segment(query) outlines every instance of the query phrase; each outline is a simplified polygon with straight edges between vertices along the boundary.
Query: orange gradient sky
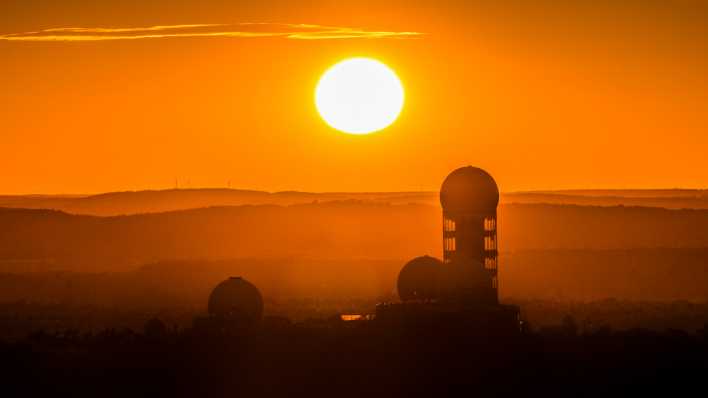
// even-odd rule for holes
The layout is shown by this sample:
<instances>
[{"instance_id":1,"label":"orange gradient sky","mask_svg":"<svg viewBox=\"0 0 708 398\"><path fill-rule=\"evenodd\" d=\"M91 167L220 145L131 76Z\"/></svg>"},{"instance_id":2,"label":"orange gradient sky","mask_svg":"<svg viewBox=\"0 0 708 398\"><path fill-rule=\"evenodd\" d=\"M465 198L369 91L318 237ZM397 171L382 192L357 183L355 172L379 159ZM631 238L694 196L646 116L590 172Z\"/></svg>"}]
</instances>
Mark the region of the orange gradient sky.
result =
<instances>
[{"instance_id":1,"label":"orange gradient sky","mask_svg":"<svg viewBox=\"0 0 708 398\"><path fill-rule=\"evenodd\" d=\"M181 186L246 188L268 190L351 191L436 190L449 170L468 163L482 167L494 174L502 190L592 188L708 187L708 6L695 2L629 1L620 6L611 1L530 2L420 1L256 1L41 1L11 0L0 3L0 193L90 193L106 191L171 188L177 178ZM406 104L398 121L380 133L353 137L330 129L319 117L313 103L313 89L322 73L335 62L351 56L375 57L396 70L406 89ZM168 33L184 37L126 38L133 28L195 24L226 24L218 27L168 27ZM299 28L281 25L241 25L256 22L321 25L303 37L288 37ZM72 32L70 40L52 41L49 28L93 28ZM118 32L93 34L99 28L123 28ZM88 40L93 36L118 36L108 40ZM210 35L188 35L195 29Z\"/></svg>"}]
</instances>

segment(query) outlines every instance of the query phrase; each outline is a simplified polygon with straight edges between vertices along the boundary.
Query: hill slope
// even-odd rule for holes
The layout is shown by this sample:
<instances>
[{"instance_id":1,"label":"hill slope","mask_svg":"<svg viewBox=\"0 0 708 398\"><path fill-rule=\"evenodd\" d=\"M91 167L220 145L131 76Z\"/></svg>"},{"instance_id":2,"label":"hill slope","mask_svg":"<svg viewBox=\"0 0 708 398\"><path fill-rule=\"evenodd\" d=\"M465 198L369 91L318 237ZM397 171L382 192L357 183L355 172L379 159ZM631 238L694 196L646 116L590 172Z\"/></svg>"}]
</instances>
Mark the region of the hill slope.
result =
<instances>
[{"instance_id":1,"label":"hill slope","mask_svg":"<svg viewBox=\"0 0 708 398\"><path fill-rule=\"evenodd\" d=\"M0 265L23 267L24 263L42 262L59 266L94 269L113 269L166 259L213 259L249 257L266 258L299 257L329 259L404 259L423 254L440 255L441 216L439 208L423 205L390 205L355 202L332 202L303 205L281 206L272 205L219 207L139 215L103 217L75 215L50 210L0 209ZM589 249L596 250L668 247L675 248L693 248L708 247L708 211L629 207L601 207L525 204L500 205L500 247L502 251L565 249Z\"/></svg>"},{"instance_id":2,"label":"hill slope","mask_svg":"<svg viewBox=\"0 0 708 398\"><path fill-rule=\"evenodd\" d=\"M302 192L271 192L230 189L172 189L165 190L117 192L85 196L62 196L40 195L18 196L0 196L0 207L62 210L67 213L106 216L161 212L216 206L260 205L264 204L281 205L306 204L316 202L324 202L354 200L374 203L403 204L420 204L439 206L437 192L312 193ZM703 190L576 190L568 191L528 192L502 193L501 203L526 203L571 204L593 206L640 206L647 207L708 209L708 194Z\"/></svg>"}]
</instances>

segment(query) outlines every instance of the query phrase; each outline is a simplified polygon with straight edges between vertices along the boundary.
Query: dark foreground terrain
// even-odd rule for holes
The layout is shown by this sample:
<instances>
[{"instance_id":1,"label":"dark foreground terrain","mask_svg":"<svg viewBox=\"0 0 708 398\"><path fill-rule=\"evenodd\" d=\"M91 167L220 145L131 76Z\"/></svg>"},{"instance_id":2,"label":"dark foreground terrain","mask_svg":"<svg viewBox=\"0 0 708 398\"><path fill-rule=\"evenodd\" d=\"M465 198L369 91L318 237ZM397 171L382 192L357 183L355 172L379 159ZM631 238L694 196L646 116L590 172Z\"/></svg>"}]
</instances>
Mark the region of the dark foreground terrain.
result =
<instances>
[{"instance_id":1,"label":"dark foreground terrain","mask_svg":"<svg viewBox=\"0 0 708 398\"><path fill-rule=\"evenodd\" d=\"M174 330L153 324L142 333L110 330L95 334L68 332L50 334L35 333L20 342L0 344L0 371L3 376L3 396L83 396L92 397L193 396L294 396L311 397L368 396L382 397L405 396L593 396L654 396L658 394L700 396L708 367L708 333L705 328L693 334L676 331L654 332L643 330L613 332L605 327L579 333L574 321L568 319L559 327L507 336L486 334L479 331L441 325L422 327L381 325L374 322L313 321L294 325L284 318L266 318L262 324L252 329L231 333L190 329Z\"/></svg>"}]
</instances>

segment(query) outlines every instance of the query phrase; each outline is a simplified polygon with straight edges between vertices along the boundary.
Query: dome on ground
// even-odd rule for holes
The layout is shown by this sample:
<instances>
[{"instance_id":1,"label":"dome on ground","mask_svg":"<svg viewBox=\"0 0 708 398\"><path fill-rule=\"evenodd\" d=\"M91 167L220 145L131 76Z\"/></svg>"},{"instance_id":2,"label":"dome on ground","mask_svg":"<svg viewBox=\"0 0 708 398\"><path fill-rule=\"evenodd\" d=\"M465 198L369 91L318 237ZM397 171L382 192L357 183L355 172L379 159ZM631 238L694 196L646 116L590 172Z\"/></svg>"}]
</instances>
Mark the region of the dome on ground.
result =
<instances>
[{"instance_id":1,"label":"dome on ground","mask_svg":"<svg viewBox=\"0 0 708 398\"><path fill-rule=\"evenodd\" d=\"M398 277L397 286L399 296L402 301L417 300L429 300L439 298L440 292L440 282L442 270L442 262L438 259L428 256L422 256L414 259L405 264L401 270Z\"/></svg>"},{"instance_id":2,"label":"dome on ground","mask_svg":"<svg viewBox=\"0 0 708 398\"><path fill-rule=\"evenodd\" d=\"M441 187L440 194L440 201L444 210L452 212L471 213L480 213L493 212L497 207L499 200L499 191L496 182L489 173L477 167L467 166L455 170L446 177Z\"/></svg>"},{"instance_id":3,"label":"dome on ground","mask_svg":"<svg viewBox=\"0 0 708 398\"><path fill-rule=\"evenodd\" d=\"M152 318L146 322L144 326L144 332L145 336L150 337L161 337L167 332L167 328L164 322L158 318Z\"/></svg>"},{"instance_id":4,"label":"dome on ground","mask_svg":"<svg viewBox=\"0 0 708 398\"><path fill-rule=\"evenodd\" d=\"M241 277L232 277L218 284L212 292L209 298L208 307L208 312L212 315L227 318L253 322L261 319L263 312L263 300L261 294L255 286Z\"/></svg>"}]
</instances>

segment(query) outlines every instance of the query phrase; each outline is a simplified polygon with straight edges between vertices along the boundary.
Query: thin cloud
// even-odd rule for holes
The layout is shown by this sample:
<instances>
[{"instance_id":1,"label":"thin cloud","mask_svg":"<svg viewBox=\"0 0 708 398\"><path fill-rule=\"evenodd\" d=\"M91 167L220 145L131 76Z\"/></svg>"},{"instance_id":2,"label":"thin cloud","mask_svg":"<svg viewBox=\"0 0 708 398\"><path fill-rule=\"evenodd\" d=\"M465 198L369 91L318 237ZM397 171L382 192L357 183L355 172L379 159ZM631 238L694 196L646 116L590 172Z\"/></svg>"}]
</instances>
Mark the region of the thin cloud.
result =
<instances>
[{"instance_id":1,"label":"thin cloud","mask_svg":"<svg viewBox=\"0 0 708 398\"><path fill-rule=\"evenodd\" d=\"M1 41L50 42L80 42L172 38L206 38L210 37L239 38L253 38L276 37L288 39L305 40L367 39L408 38L422 36L421 32L387 31L375 31L356 28L303 24L265 23L256 23L251 22L234 24L198 24L166 25L146 27L122 28L95 28L75 27L53 28L30 32L4 34L0 35Z\"/></svg>"}]
</instances>

